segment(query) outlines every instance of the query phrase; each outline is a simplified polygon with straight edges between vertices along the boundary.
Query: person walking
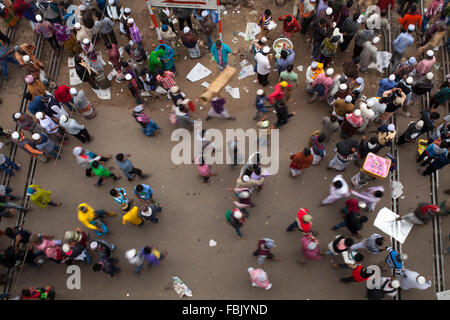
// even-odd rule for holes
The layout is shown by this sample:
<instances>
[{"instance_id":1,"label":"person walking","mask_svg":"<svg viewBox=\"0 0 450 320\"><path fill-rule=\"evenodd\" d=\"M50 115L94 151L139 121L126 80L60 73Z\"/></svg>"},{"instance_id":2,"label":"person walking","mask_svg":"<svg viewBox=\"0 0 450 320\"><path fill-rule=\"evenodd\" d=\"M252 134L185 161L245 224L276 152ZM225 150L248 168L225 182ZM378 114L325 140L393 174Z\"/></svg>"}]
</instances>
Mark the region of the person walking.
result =
<instances>
[{"instance_id":1,"label":"person walking","mask_svg":"<svg viewBox=\"0 0 450 320\"><path fill-rule=\"evenodd\" d=\"M0 170L11 176L15 176L14 175L13 169L17 171L19 171L20 170L22 165L20 163L16 163L11 160L10 158L5 155L1 153L0 154ZM1 150L4 145L4 144L0 142L0 148Z\"/></svg>"},{"instance_id":2,"label":"person walking","mask_svg":"<svg viewBox=\"0 0 450 320\"><path fill-rule=\"evenodd\" d=\"M303 151L296 154L290 154L290 161L291 159L290 167L290 175L291 177L295 177L301 174L306 168L310 167L313 163L313 156L311 153L310 148L305 147Z\"/></svg>"},{"instance_id":3,"label":"person walking","mask_svg":"<svg viewBox=\"0 0 450 320\"><path fill-rule=\"evenodd\" d=\"M398 274L396 278L400 278L400 288L403 290L416 289L421 290L425 290L431 287L432 284L431 277L425 277L421 275L417 272L407 269L403 269L399 276Z\"/></svg>"},{"instance_id":4,"label":"person walking","mask_svg":"<svg viewBox=\"0 0 450 320\"><path fill-rule=\"evenodd\" d=\"M420 202L414 212L407 214L397 218L396 221L405 220L412 224L417 225L422 227L427 224L438 214L440 210L439 206L427 203Z\"/></svg>"},{"instance_id":5,"label":"person walking","mask_svg":"<svg viewBox=\"0 0 450 320\"><path fill-rule=\"evenodd\" d=\"M341 174L337 175L333 179L332 183L330 185L330 189L329 193L330 193L326 198L321 201L322 205L326 205L331 204L335 202L340 199L349 197L350 195L350 191L348 185Z\"/></svg>"},{"instance_id":6,"label":"person walking","mask_svg":"<svg viewBox=\"0 0 450 320\"><path fill-rule=\"evenodd\" d=\"M352 245L350 249L355 251L364 249L371 253L372 254L378 254L384 251L386 249L382 247L382 246L384 242L386 239L382 236L378 234L375 233L370 236L369 237L364 239L358 243Z\"/></svg>"},{"instance_id":7,"label":"person walking","mask_svg":"<svg viewBox=\"0 0 450 320\"><path fill-rule=\"evenodd\" d=\"M360 208L358 202L356 198L353 198L346 201L346 208L343 221L333 226L331 230L335 231L344 226L354 235L358 238L362 237L361 236L360 230L362 230L363 224L368 221L367 216L360 216Z\"/></svg>"},{"instance_id":8,"label":"person walking","mask_svg":"<svg viewBox=\"0 0 450 320\"><path fill-rule=\"evenodd\" d=\"M334 240L330 242L327 246L328 250L325 253L325 255L336 256L346 251L349 251L351 247L354 243L353 239L349 237L347 238L341 235L337 235Z\"/></svg>"},{"instance_id":9,"label":"person walking","mask_svg":"<svg viewBox=\"0 0 450 320\"><path fill-rule=\"evenodd\" d=\"M397 85L396 78L395 74L390 74L388 78L384 78L379 81L379 85L376 97L382 97L383 93L396 87Z\"/></svg>"},{"instance_id":10,"label":"person walking","mask_svg":"<svg viewBox=\"0 0 450 320\"><path fill-rule=\"evenodd\" d=\"M135 225L140 227L144 224L144 220L140 217L139 212L139 207L137 206L133 206L130 210L123 215L122 220L122 224L126 226L127 222Z\"/></svg>"},{"instance_id":11,"label":"person walking","mask_svg":"<svg viewBox=\"0 0 450 320\"><path fill-rule=\"evenodd\" d=\"M230 116L225 107L225 98L220 96L216 96L211 99L211 108L208 112L208 114L205 120L206 122L214 117L219 118L223 118L231 120L235 120L237 118L234 116Z\"/></svg>"},{"instance_id":12,"label":"person walking","mask_svg":"<svg viewBox=\"0 0 450 320\"><path fill-rule=\"evenodd\" d=\"M96 231L97 234L100 235L104 233L104 231L101 227L102 223L98 223L98 219L104 218L106 216L114 216L117 214L113 212L108 212L104 210L94 210L89 204L85 203L80 203L77 208L77 217L80 222L87 228Z\"/></svg>"},{"instance_id":13,"label":"person walking","mask_svg":"<svg viewBox=\"0 0 450 320\"><path fill-rule=\"evenodd\" d=\"M31 201L38 207L43 209L44 208L48 205L56 207L63 205L59 202L55 202L51 200L50 199L52 192L44 189L40 186L41 185L32 184L28 186L27 190L27 194L30 198Z\"/></svg>"},{"instance_id":14,"label":"person walking","mask_svg":"<svg viewBox=\"0 0 450 320\"><path fill-rule=\"evenodd\" d=\"M10 48L8 44L3 40L0 40L0 63L5 80L9 81L8 64L9 63L17 65L20 63L17 60L12 54L14 50Z\"/></svg>"},{"instance_id":15,"label":"person walking","mask_svg":"<svg viewBox=\"0 0 450 320\"><path fill-rule=\"evenodd\" d=\"M351 41L356 34L358 30L359 24L358 22L359 18L359 13L355 13L352 17L347 17L343 22L341 27L339 27L343 34L343 41L340 45L340 48L341 52L347 52L347 49Z\"/></svg>"},{"instance_id":16,"label":"person walking","mask_svg":"<svg viewBox=\"0 0 450 320\"><path fill-rule=\"evenodd\" d=\"M382 186L373 186L375 187L370 187L364 192L359 192L352 190L350 192L353 196L357 197L359 200L364 202L368 211L374 211L375 208L378 202L380 201L384 194L384 187Z\"/></svg>"},{"instance_id":17,"label":"person walking","mask_svg":"<svg viewBox=\"0 0 450 320\"><path fill-rule=\"evenodd\" d=\"M218 66L220 71L224 71L223 70L228 64L228 57L231 52L232 54L232 51L229 46L224 43L220 40L218 40L212 45L211 50L211 52ZM256 60L256 55L255 58Z\"/></svg>"},{"instance_id":18,"label":"person walking","mask_svg":"<svg viewBox=\"0 0 450 320\"><path fill-rule=\"evenodd\" d=\"M326 116L322 118L322 128L321 132L325 137L325 142L328 142L331 138L334 133L338 131L340 127L338 122L338 118L334 115L330 116L331 117Z\"/></svg>"},{"instance_id":19,"label":"person walking","mask_svg":"<svg viewBox=\"0 0 450 320\"><path fill-rule=\"evenodd\" d=\"M143 174L141 169L135 168L129 159L128 158L132 155L120 153L115 156L115 158L119 167L127 178L128 178L128 181L132 181L138 174L139 177L144 179L148 177L149 176Z\"/></svg>"},{"instance_id":20,"label":"person walking","mask_svg":"<svg viewBox=\"0 0 450 320\"><path fill-rule=\"evenodd\" d=\"M301 24L301 28L300 33L302 34L306 34L308 30L309 26L314 19L316 14L316 0L306 0L301 3L300 8Z\"/></svg>"},{"instance_id":21,"label":"person walking","mask_svg":"<svg viewBox=\"0 0 450 320\"><path fill-rule=\"evenodd\" d=\"M420 120L416 121L411 121L408 125L407 129L400 136L397 142L398 146L404 144L408 142L415 142L418 137L423 133L422 129L424 125L424 121L423 120Z\"/></svg>"},{"instance_id":22,"label":"person walking","mask_svg":"<svg viewBox=\"0 0 450 320\"><path fill-rule=\"evenodd\" d=\"M96 20L94 24L93 29L94 34L96 34L100 33L101 36L104 42L104 45L107 46L107 44L111 42L117 45L118 44L114 31L113 27L114 29L115 24L109 17L105 16L102 15L102 13L97 11L95 14L96 18Z\"/></svg>"},{"instance_id":23,"label":"person walking","mask_svg":"<svg viewBox=\"0 0 450 320\"><path fill-rule=\"evenodd\" d=\"M51 24L48 20L43 21L42 16L38 14L34 17L38 23L35 27L34 30L38 35L42 35L48 42L53 49L55 51L60 49L60 45L59 45L57 40L56 39L56 32L55 28L52 23Z\"/></svg>"},{"instance_id":24,"label":"person walking","mask_svg":"<svg viewBox=\"0 0 450 320\"><path fill-rule=\"evenodd\" d=\"M270 283L266 272L261 268L253 269L255 268L249 267L247 271L249 272L250 276L250 280L252 284L252 286L257 287L264 288L262 289L268 290L272 287L272 283Z\"/></svg>"},{"instance_id":25,"label":"person walking","mask_svg":"<svg viewBox=\"0 0 450 320\"><path fill-rule=\"evenodd\" d=\"M235 230L239 238L243 240L247 240L242 235L241 231L240 230L242 227L245 221L244 215L240 210L236 208L232 210L228 210L225 215L227 221ZM248 216L248 215L249 214L245 215Z\"/></svg>"},{"instance_id":26,"label":"person walking","mask_svg":"<svg viewBox=\"0 0 450 320\"><path fill-rule=\"evenodd\" d=\"M138 276L141 274L142 268L144 264L144 257L142 253L133 248L133 249L128 250L125 252L125 256L128 261L131 265L135 266L135 275Z\"/></svg>"},{"instance_id":27,"label":"person walking","mask_svg":"<svg viewBox=\"0 0 450 320\"><path fill-rule=\"evenodd\" d=\"M311 228L312 224L312 216L308 213L310 212L309 210L304 208L300 208L297 214L296 220L289 225L286 230L286 231L290 232L294 230L295 229L297 229L305 234L312 233L313 233Z\"/></svg>"},{"instance_id":28,"label":"person walking","mask_svg":"<svg viewBox=\"0 0 450 320\"><path fill-rule=\"evenodd\" d=\"M268 85L269 83L268 78L271 68L270 59L268 55L269 55L270 49L268 46L264 46L262 50L256 53L255 58L257 66L257 75L258 83L264 87Z\"/></svg>"},{"instance_id":29,"label":"person walking","mask_svg":"<svg viewBox=\"0 0 450 320\"><path fill-rule=\"evenodd\" d=\"M359 146L357 141L352 139L347 139L342 141L341 141L336 144L336 154L334 158L329 162L327 169L334 169L339 172L344 171L350 160L354 160L356 158L357 152Z\"/></svg>"},{"instance_id":30,"label":"person walking","mask_svg":"<svg viewBox=\"0 0 450 320\"><path fill-rule=\"evenodd\" d=\"M110 177L115 181L121 178L120 176L117 176L108 170L96 160L95 160L91 162L91 166L92 170L94 173L98 178L98 180L94 186L98 186L97 187L102 185L104 179L106 179Z\"/></svg>"},{"instance_id":31,"label":"person walking","mask_svg":"<svg viewBox=\"0 0 450 320\"><path fill-rule=\"evenodd\" d=\"M99 272L106 273L110 277L118 276L120 274L121 270L120 268L116 266L116 264L118 260L115 258L108 257L104 256L100 256L96 262L94 263L92 268L94 272Z\"/></svg>"},{"instance_id":32,"label":"person walking","mask_svg":"<svg viewBox=\"0 0 450 320\"><path fill-rule=\"evenodd\" d=\"M352 59L359 57L363 49L363 45L367 42L372 40L375 36L374 30L370 30L366 24L365 29L364 29L357 32L355 38L355 42Z\"/></svg>"},{"instance_id":33,"label":"person walking","mask_svg":"<svg viewBox=\"0 0 450 320\"><path fill-rule=\"evenodd\" d=\"M393 54L390 61L390 68L391 72L393 72L402 58L407 47L412 46L414 43L414 39L412 35L412 34L415 30L415 26L410 24L407 29L407 31L404 31L399 34L395 39L392 44L394 51L393 49Z\"/></svg>"},{"instance_id":34,"label":"person walking","mask_svg":"<svg viewBox=\"0 0 450 320\"><path fill-rule=\"evenodd\" d=\"M360 64L360 71L365 72L371 64L377 64L377 49L376 44L380 41L380 37L374 37L372 41L372 43L368 41L367 41L363 44L363 48L360 54L361 59Z\"/></svg>"},{"instance_id":35,"label":"person walking","mask_svg":"<svg viewBox=\"0 0 450 320\"><path fill-rule=\"evenodd\" d=\"M44 154L52 156L55 159L60 159L59 150L60 152L60 147L52 141L48 135L44 133L34 133L32 136L36 149L43 152Z\"/></svg>"},{"instance_id":36,"label":"person walking","mask_svg":"<svg viewBox=\"0 0 450 320\"><path fill-rule=\"evenodd\" d=\"M83 143L90 142L92 138L87 130L84 125L79 124L77 121L72 118L69 118L65 115L61 115L59 124L61 128L62 128L69 134L76 137L79 140Z\"/></svg>"},{"instance_id":37,"label":"person walking","mask_svg":"<svg viewBox=\"0 0 450 320\"><path fill-rule=\"evenodd\" d=\"M183 31L181 34L181 40L184 46L187 48L189 55L191 59L196 59L201 57L201 53L197 43L198 39L194 34L189 27L184 27Z\"/></svg>"},{"instance_id":38,"label":"person walking","mask_svg":"<svg viewBox=\"0 0 450 320\"><path fill-rule=\"evenodd\" d=\"M258 257L258 264L261 265L264 263L265 259L276 260L271 252L272 248L276 247L275 242L274 240L267 238L262 238L258 241L257 245L257 249L253 252L253 256Z\"/></svg>"}]
</instances>

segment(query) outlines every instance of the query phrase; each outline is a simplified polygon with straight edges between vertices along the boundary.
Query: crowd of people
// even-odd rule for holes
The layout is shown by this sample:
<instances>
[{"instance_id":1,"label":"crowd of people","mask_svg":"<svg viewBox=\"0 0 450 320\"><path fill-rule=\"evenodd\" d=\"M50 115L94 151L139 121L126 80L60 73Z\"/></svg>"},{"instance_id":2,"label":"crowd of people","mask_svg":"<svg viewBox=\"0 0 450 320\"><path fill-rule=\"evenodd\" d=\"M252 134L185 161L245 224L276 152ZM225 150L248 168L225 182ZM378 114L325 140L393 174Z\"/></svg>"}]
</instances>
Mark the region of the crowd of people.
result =
<instances>
[{"instance_id":1,"label":"crowd of people","mask_svg":"<svg viewBox=\"0 0 450 320\"><path fill-rule=\"evenodd\" d=\"M400 6L401 15L398 19L400 33L393 41L393 51L386 78L380 79L377 95L366 98L363 94L366 84L364 75L377 64L377 53L386 34L392 27L387 19L387 8L394 9L394 1L360 1L356 6L352 0L303 0L299 6L297 15L286 14L279 17L282 36L292 40L294 47L272 54L272 11L266 8L258 20L261 31L249 49L254 58L259 88L256 92L255 112L251 115L261 128L282 128L297 113L288 111L294 88L301 87L298 74L294 70L295 44L311 36L311 62L305 71L305 91L311 95L309 103L325 104L329 112L309 138L309 145L299 152L290 154L289 174L293 179L312 166L319 166L327 157L326 146L332 136L339 133L340 138L326 167L342 173L352 161L359 168L348 184L340 173L335 176L321 205L328 205L345 198L342 218L331 229L347 228L352 237L337 234L324 248L319 246L318 232L312 229L314 211L301 207L286 231L301 231L302 263L308 259L319 261L330 255L332 267L352 269L352 276L340 279L343 283L368 281L373 272L364 265L364 255L386 253L386 258L378 265L395 271L396 277L382 277L382 290L368 290L367 296L371 299L395 295L397 289L428 289L431 285L431 279L403 266L407 255L397 253L382 235L374 233L369 237L355 242L368 219L363 211L373 211L386 193L383 186L367 186L377 179L360 169L370 152L391 159L391 170L395 170L396 159L388 150L393 142L399 144L414 143L427 136L423 151L416 160L424 169L418 168L419 175L430 175L450 163L450 116L444 108L450 97L450 74L439 85L434 83L433 66L436 62L436 48L442 45L449 21L449 0L433 0L423 16L406 0ZM172 101L171 123L193 129L195 105L176 83L175 59L184 46L191 59L197 59L210 52L220 73L228 66L231 48L220 40L214 40L217 34L217 11L159 8L158 13L161 24L158 28L164 42L151 51L133 17L135 13L117 0L82 1L80 6L70 6L70 1L1 0L0 11L5 22L12 28L22 18L28 20L33 31L45 38L54 50L64 49L73 57L77 76L96 90L110 88L110 80L106 76L97 42L101 38L117 82L125 82L136 105L132 114L145 136L154 136L160 127L145 111L144 95L159 99L165 95ZM8 63L21 65L25 70L27 111L11 114L19 130L2 129L2 142L16 144L21 151L44 162L59 161L61 148L70 134L82 143L71 150L76 161L85 171L86 177L96 176L96 187L112 179L109 195L123 212L122 222L142 227L146 220L158 223L163 204L155 199L152 187L140 181L130 193L119 185L121 177L105 167L112 155L93 152L84 147L93 139L84 123L96 116L96 111L83 90L50 82L46 73L46 65L32 54L36 44L26 43L13 46L7 36L0 33L0 59L4 78L8 80ZM114 256L115 245L99 238L110 231L104 218L118 214L82 202L77 209L78 219L86 230L75 227L65 233L64 239L57 239L46 233L33 233L20 226L6 229L2 234L16 240L14 245L0 252L0 264L11 269L25 263L37 268L46 261L70 264L77 260L92 265L92 270L114 277L121 272ZM234 229L240 239L246 239L241 231L254 203L251 198L262 189L268 174L261 165L260 153L252 154L241 169L234 188L233 208L225 212L225 219ZM248 268L252 285L270 290L272 286L262 266L266 259L276 259L272 251L276 241L261 237L253 254L258 259L259 268ZM144 265L158 265L168 254L153 244L126 250L125 258L139 276ZM436 215L449 215L450 204L448 199L438 205L419 203L415 211L400 217L415 225L425 225ZM215 148L203 130L195 137L203 143L201 153L195 156L195 165L204 183L211 183L215 174L203 155L207 148ZM7 218L19 211L30 211L14 202L20 199L9 186L0 186L0 215ZM36 183L27 188L29 199L39 208L63 205L51 197L53 193ZM412 106L427 92L431 97L429 109L425 109L404 128L396 128L392 122L393 114L413 117ZM144 179L148 176L133 165L129 154L119 153L114 156L117 165L128 180ZM235 119L225 108L225 97L215 96L205 121L212 118ZM23 289L22 298L51 299L55 294L51 287ZM0 157L0 169L11 176L22 167L2 153ZM352 59L345 62L340 73L332 67L334 55L347 53L354 39ZM235 167L242 156L234 140L231 157ZM122 56L115 28L127 38ZM266 92L272 72L278 72L271 94ZM377 5L381 12L368 15L363 14L369 5ZM417 55L404 58L406 47L418 47ZM268 119L272 108L278 118L273 126ZM77 112L84 118L83 124L73 118ZM420 34L423 42L418 44L415 34ZM96 238L91 240L88 231L95 232ZM363 134L360 141L355 140L355 134Z\"/></svg>"}]
</instances>

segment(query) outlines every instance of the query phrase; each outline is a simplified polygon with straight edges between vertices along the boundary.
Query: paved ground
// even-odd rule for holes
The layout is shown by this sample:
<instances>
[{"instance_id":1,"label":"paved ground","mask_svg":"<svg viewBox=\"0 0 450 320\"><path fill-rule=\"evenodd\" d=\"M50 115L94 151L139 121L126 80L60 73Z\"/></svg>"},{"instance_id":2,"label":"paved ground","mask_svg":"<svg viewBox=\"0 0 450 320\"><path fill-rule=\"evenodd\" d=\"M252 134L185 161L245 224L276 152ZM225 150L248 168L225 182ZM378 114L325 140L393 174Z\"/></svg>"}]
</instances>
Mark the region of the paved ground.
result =
<instances>
[{"instance_id":1,"label":"paved ground","mask_svg":"<svg viewBox=\"0 0 450 320\"><path fill-rule=\"evenodd\" d=\"M77 119L84 123L95 138L87 147L95 152L115 154L119 152L131 153L133 164L151 175L145 182L153 187L156 199L162 200L165 206L158 225L148 223L141 228L130 225L122 226L120 216L107 219L111 233L104 238L118 245L114 255L120 259L121 276L111 279L103 274L95 274L89 266L82 266L82 290L70 290L66 288L66 266L47 263L38 271L25 266L15 277L12 288L16 293L26 286L50 284L54 285L59 299L173 299L177 297L172 288L172 276L178 276L191 288L195 299L362 299L365 292L364 285L339 283L339 277L351 275L349 270L335 270L330 267L329 258L301 266L296 262L300 255L300 236L299 232L287 233L285 229L293 220L299 207L309 208L314 218L314 229L318 230L322 249L336 235L330 227L339 221L344 199L327 207L319 207L320 201L327 195L329 183L337 172L326 170L326 165L332 157L332 150L339 139L337 134L327 146L328 157L320 166L309 169L300 177L294 180L288 177L289 153L301 151L306 145L312 131L320 128L320 119L328 113L324 104L310 104L303 85L304 71L300 73L301 86L293 92L294 103L289 104L289 109L298 113L280 132L280 170L278 174L267 179L263 190L252 199L257 203L242 231L248 240L238 240L233 229L224 220L225 211L232 208L231 192L224 190L233 186L240 170L217 164L213 168L219 175L212 185L204 186L193 165L173 165L170 159L170 150L176 143L169 141L173 128L168 121L169 102L165 100L150 100L146 102L146 109L163 129L157 136L150 138L143 135L131 115L134 101L123 84L112 83L112 99L108 101L98 99L87 85L81 85L96 108L99 116L91 120ZM72 148L79 144L75 138L71 138L63 148L61 161L43 164L38 162L34 182L52 190L54 199L64 202L61 208L35 209L26 217L25 227L36 232L47 232L61 239L66 230L81 226L76 217L76 206L83 201L96 207L120 212L107 194L112 185L124 187L130 192L135 184L122 179L117 183L106 181L101 188L94 187L95 179L84 177L84 171L72 157ZM400 150L400 178L405 188L405 198L400 201L400 210L402 214L414 209L418 201L430 201L429 180L417 174L414 161L415 145L407 145ZM253 128L255 124L251 117L254 107L255 92L259 87L253 82L255 76L241 80L233 79L229 85L240 88L241 99L235 100L225 93L229 112L237 116L236 122L214 119L203 124L205 128ZM432 226L421 229L414 228L403 249L410 257L407 267L432 276ZM260 237L270 237L278 243L273 253L282 261L264 263L273 286L270 292L251 287L246 269L258 265L252 254ZM132 268L125 262L124 253L129 248L139 248L147 244L156 245L170 253L159 267L146 270L138 279L133 275ZM256 16L248 14L250 10L242 9L239 15L230 12L223 20L224 40L234 51L239 50L239 55L231 57L231 65L238 64L241 52L250 61L247 51L250 44L240 37L236 44L232 43L233 32L245 32L246 21L256 21ZM183 49L176 63L178 73L177 84L194 100L204 91L199 82L191 83L183 77L199 61L214 73L203 81L211 82L218 70L209 53L199 60L183 59L187 52ZM10 114L16 110L20 101L24 71L12 68L12 79L0 90L4 101L0 126L12 127ZM141 30L145 30L144 45L148 51L157 43L154 30L147 29L148 14L145 7L136 1L131 1L130 6ZM303 65L305 69L310 64L309 43L300 35L295 35L294 42L296 54L295 65ZM374 96L381 74L372 72L364 76L366 80L365 96ZM434 299L434 289L423 291L411 291L403 294L403 299ZM10 183L18 195L25 189L26 170L22 170ZM29 26L22 22L15 37L21 41L33 38ZM68 84L67 54L63 55L58 84ZM271 8L275 18L283 12L274 6L271 0L258 1L256 12L267 6ZM379 231L372 224L376 213L369 213L369 223L363 231L363 237ZM442 191L449 187L448 169L440 177L440 199L444 198ZM351 57L339 54L334 65L336 72L342 72L341 64ZM347 181L359 170L352 163L343 174ZM19 149L17 159L27 168L30 159ZM208 107L195 112L193 119L205 119ZM366 256L366 264L379 262L382 256ZM15 223L15 219L3 219L0 224L2 229ZM399 118L399 131L403 131L410 119ZM378 205L390 208L390 193ZM44 61L48 61L50 48L45 44ZM272 40L279 38L279 26L271 35ZM212 238L219 244L212 249L207 243ZM389 189L388 180L375 182ZM276 81L276 73L272 72L270 79L272 86ZM116 173L120 171L112 159L108 166L114 166ZM442 231L450 232L446 220ZM2 248L8 243L4 238L0 238ZM96 48L104 49L101 39ZM124 45L127 41L120 36L120 44ZM349 235L347 230L341 229L342 234ZM243 90L244 86L249 89L249 94ZM373 125L367 132L377 128ZM107 64L107 73L112 68Z\"/></svg>"}]
</instances>

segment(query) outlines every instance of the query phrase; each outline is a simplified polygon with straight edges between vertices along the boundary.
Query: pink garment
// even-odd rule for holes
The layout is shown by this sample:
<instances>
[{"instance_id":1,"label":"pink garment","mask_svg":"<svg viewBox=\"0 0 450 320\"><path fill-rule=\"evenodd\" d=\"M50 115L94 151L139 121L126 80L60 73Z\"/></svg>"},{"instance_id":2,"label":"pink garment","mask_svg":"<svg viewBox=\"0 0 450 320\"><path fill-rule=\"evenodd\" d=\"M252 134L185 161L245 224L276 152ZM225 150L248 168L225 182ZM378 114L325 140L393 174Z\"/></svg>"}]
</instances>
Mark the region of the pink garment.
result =
<instances>
[{"instance_id":1,"label":"pink garment","mask_svg":"<svg viewBox=\"0 0 450 320\"><path fill-rule=\"evenodd\" d=\"M208 176L210 173L210 166L207 164L206 163L203 165L200 164L200 155L195 159L195 163L199 172L200 175L206 177L204 176Z\"/></svg>"},{"instance_id":2,"label":"pink garment","mask_svg":"<svg viewBox=\"0 0 450 320\"><path fill-rule=\"evenodd\" d=\"M327 97L326 96L329 90L332 86L334 82L334 79L328 76L327 76L325 72L322 72L316 77L312 83L312 86L313 88L318 85L321 84L325 87L325 89L323 97Z\"/></svg>"},{"instance_id":3,"label":"pink garment","mask_svg":"<svg viewBox=\"0 0 450 320\"><path fill-rule=\"evenodd\" d=\"M252 268L248 268L248 273L249 271L251 281L253 286L255 286L268 290L272 287L272 285L269 281L267 274L264 270L260 268L256 269ZM262 277L265 276L265 281L260 281L260 277Z\"/></svg>"},{"instance_id":4,"label":"pink garment","mask_svg":"<svg viewBox=\"0 0 450 320\"><path fill-rule=\"evenodd\" d=\"M361 127L364 121L363 117L361 116L358 117L353 113L349 114L346 114L346 118L347 122L349 122L354 128L358 128Z\"/></svg>"},{"instance_id":5,"label":"pink garment","mask_svg":"<svg viewBox=\"0 0 450 320\"><path fill-rule=\"evenodd\" d=\"M301 240L302 248L302 252L305 257L309 259L316 260L321 260L322 258L319 254L319 247L318 244L314 250L309 250L308 247L309 244L316 241L312 239L311 238L309 235L304 235Z\"/></svg>"},{"instance_id":6,"label":"pink garment","mask_svg":"<svg viewBox=\"0 0 450 320\"><path fill-rule=\"evenodd\" d=\"M45 239L45 238L41 241L43 242L39 245L34 245L34 249L35 248L38 250L44 251L49 247L57 246L62 242L58 240L53 240Z\"/></svg>"},{"instance_id":7,"label":"pink garment","mask_svg":"<svg viewBox=\"0 0 450 320\"><path fill-rule=\"evenodd\" d=\"M433 66L436 62L436 58L433 56L434 57L430 60L428 59L424 59L419 62L416 67L416 72L417 70L418 75L422 76L431 71Z\"/></svg>"},{"instance_id":8,"label":"pink garment","mask_svg":"<svg viewBox=\"0 0 450 320\"><path fill-rule=\"evenodd\" d=\"M426 17L430 18L437 14L441 12L443 7L443 0L434 0L430 5L426 11L425 14Z\"/></svg>"}]
</instances>

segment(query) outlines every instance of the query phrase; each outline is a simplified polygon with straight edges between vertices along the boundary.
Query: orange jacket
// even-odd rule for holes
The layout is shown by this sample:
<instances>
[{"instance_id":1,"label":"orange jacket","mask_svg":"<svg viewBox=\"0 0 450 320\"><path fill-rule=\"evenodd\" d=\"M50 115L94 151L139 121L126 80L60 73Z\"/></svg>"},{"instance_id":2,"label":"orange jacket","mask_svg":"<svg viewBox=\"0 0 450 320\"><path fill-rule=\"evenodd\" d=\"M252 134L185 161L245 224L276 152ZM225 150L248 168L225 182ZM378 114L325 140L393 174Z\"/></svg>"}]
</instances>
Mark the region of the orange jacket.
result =
<instances>
[{"instance_id":1,"label":"orange jacket","mask_svg":"<svg viewBox=\"0 0 450 320\"><path fill-rule=\"evenodd\" d=\"M419 28L420 27L422 26L422 16L420 13L416 12L410 12L403 16L398 19L399 23L402 24L402 28L403 30L407 30L408 26L411 24L417 27L417 23Z\"/></svg>"}]
</instances>

